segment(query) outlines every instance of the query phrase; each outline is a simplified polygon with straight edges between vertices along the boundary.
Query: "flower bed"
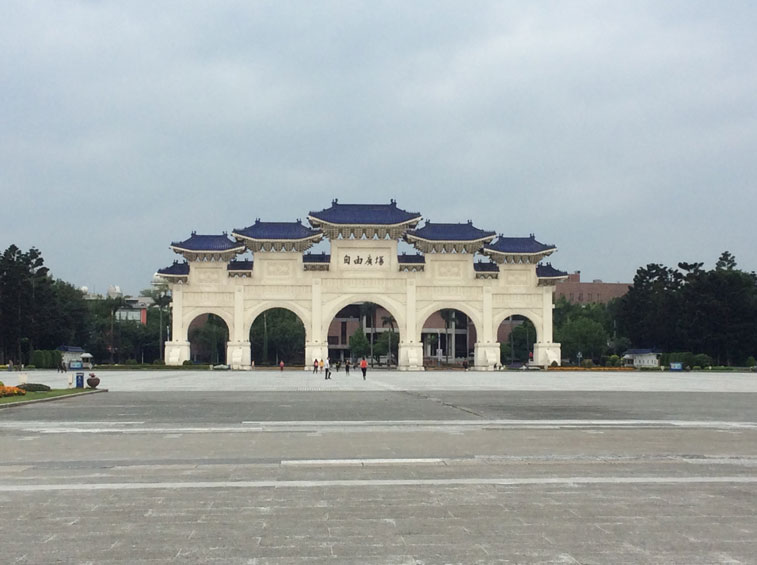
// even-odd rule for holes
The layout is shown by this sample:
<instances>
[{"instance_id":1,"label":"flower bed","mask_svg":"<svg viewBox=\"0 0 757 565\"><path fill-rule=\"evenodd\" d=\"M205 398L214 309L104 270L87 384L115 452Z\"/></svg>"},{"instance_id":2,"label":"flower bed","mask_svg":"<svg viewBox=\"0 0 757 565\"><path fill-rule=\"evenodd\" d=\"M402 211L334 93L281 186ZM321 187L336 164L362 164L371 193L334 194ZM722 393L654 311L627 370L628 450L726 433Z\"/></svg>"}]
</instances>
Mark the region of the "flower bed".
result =
<instances>
[{"instance_id":1,"label":"flower bed","mask_svg":"<svg viewBox=\"0 0 757 565\"><path fill-rule=\"evenodd\" d=\"M21 396L26 395L26 391L20 388L13 386L2 386L0 389L0 397L13 396Z\"/></svg>"}]
</instances>

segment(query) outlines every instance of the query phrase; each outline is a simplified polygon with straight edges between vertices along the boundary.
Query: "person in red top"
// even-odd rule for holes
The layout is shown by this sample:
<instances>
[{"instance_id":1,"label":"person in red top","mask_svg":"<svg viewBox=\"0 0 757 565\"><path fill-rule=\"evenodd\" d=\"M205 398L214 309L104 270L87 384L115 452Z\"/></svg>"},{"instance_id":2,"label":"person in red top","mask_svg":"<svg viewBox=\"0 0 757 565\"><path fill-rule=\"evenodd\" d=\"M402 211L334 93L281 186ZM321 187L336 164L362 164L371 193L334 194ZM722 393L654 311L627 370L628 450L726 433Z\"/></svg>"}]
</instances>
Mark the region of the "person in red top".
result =
<instances>
[{"instance_id":1,"label":"person in red top","mask_svg":"<svg viewBox=\"0 0 757 565\"><path fill-rule=\"evenodd\" d=\"M284 365L285 365L283 360L281 360L279 364L280 368L280 371L283 371L284 369Z\"/></svg>"},{"instance_id":2,"label":"person in red top","mask_svg":"<svg viewBox=\"0 0 757 565\"><path fill-rule=\"evenodd\" d=\"M360 366L364 380L366 380L367 364L365 357L364 356L360 362Z\"/></svg>"}]
</instances>

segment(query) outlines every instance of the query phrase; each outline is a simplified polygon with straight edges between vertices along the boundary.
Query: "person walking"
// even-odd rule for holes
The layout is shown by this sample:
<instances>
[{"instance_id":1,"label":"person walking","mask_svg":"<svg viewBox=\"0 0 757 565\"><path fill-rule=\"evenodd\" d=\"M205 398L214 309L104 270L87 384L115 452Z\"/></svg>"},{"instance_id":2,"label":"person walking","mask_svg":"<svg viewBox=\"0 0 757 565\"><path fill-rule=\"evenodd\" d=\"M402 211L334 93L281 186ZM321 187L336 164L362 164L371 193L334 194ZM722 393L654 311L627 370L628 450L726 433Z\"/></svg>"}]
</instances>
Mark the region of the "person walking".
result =
<instances>
[{"instance_id":1,"label":"person walking","mask_svg":"<svg viewBox=\"0 0 757 565\"><path fill-rule=\"evenodd\" d=\"M319 363L317 357L315 360L314 358L313 368L314 366L313 373L313 374L317 374L318 373Z\"/></svg>"},{"instance_id":2,"label":"person walking","mask_svg":"<svg viewBox=\"0 0 757 565\"><path fill-rule=\"evenodd\" d=\"M322 358L319 363L320 372L323 373L324 371L324 361Z\"/></svg>"},{"instance_id":3,"label":"person walking","mask_svg":"<svg viewBox=\"0 0 757 565\"><path fill-rule=\"evenodd\" d=\"M330 361L327 357L324 363L325 375L325 379L331 379Z\"/></svg>"},{"instance_id":4,"label":"person walking","mask_svg":"<svg viewBox=\"0 0 757 565\"><path fill-rule=\"evenodd\" d=\"M360 362L360 366L364 380L366 380L367 364L365 357L364 356Z\"/></svg>"},{"instance_id":5,"label":"person walking","mask_svg":"<svg viewBox=\"0 0 757 565\"><path fill-rule=\"evenodd\" d=\"M345 363L345 367L346 375L349 376L350 372L350 361L348 358Z\"/></svg>"},{"instance_id":6,"label":"person walking","mask_svg":"<svg viewBox=\"0 0 757 565\"><path fill-rule=\"evenodd\" d=\"M282 359L279 364L280 370L281 371L283 372L285 363L284 362Z\"/></svg>"}]
</instances>

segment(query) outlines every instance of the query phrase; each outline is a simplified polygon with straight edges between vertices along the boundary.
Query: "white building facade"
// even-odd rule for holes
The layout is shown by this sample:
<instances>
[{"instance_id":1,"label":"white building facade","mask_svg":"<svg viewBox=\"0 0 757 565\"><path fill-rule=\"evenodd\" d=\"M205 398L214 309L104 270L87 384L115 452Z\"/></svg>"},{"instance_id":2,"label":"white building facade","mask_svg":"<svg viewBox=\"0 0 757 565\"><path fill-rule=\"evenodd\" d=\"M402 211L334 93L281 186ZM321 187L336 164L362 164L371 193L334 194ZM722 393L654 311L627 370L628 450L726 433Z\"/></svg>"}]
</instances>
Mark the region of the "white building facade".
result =
<instances>
[{"instance_id":1,"label":"white building facade","mask_svg":"<svg viewBox=\"0 0 757 565\"><path fill-rule=\"evenodd\" d=\"M190 359L189 326L196 317L213 313L228 325L227 362L234 370L251 367L250 329L255 318L270 308L285 308L295 313L305 325L305 360L327 358L329 324L343 307L353 303L372 302L386 309L396 321L399 340L398 369L422 371L424 355L421 333L426 320L438 310L453 309L463 312L476 327L473 368L492 371L501 360L496 328L510 316L525 316L535 325L537 335L533 350L534 364L545 366L560 362L560 344L553 342L552 321L554 284L568 275L540 262L557 248L539 243L534 237L508 238L474 227L471 222L456 224L421 223L421 215L400 209L393 200L388 204L341 204L334 199L330 208L308 214L309 227L297 222L260 222L227 235L196 235L170 246L186 260L158 271L157 275L167 281L172 292L173 324L170 341L165 342L165 360L168 365L179 365ZM330 242L330 254L309 254L305 251L324 237ZM414 246L421 253L414 255L397 254L400 239ZM251 252L254 260L236 260L239 255Z\"/></svg>"}]
</instances>

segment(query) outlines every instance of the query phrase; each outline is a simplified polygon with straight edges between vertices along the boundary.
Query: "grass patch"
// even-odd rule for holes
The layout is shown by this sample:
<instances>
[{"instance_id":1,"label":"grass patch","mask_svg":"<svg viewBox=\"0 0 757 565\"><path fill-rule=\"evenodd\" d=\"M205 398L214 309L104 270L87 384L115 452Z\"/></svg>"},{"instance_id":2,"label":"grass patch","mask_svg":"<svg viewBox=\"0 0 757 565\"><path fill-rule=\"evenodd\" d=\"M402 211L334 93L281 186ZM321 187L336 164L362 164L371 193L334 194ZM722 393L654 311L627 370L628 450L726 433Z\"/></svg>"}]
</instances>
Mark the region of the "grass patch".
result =
<instances>
[{"instance_id":1,"label":"grass patch","mask_svg":"<svg viewBox=\"0 0 757 565\"><path fill-rule=\"evenodd\" d=\"M72 389L57 389L49 391L39 392L27 392L26 395L20 396L12 396L0 398L0 404L5 404L56 397L79 393L94 389L80 388L74 388Z\"/></svg>"}]
</instances>

